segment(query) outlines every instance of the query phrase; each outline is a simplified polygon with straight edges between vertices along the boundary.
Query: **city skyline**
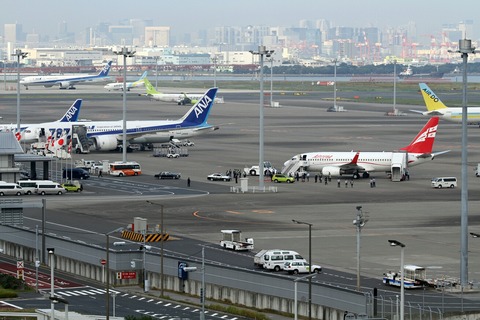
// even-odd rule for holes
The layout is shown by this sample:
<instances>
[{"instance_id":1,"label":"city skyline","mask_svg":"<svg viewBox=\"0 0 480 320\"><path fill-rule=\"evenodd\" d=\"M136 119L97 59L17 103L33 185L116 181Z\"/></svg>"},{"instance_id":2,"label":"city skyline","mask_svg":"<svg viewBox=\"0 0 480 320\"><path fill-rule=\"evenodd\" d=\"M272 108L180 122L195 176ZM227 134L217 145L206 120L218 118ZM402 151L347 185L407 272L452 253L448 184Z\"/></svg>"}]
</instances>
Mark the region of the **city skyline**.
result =
<instances>
[{"instance_id":1,"label":"city skyline","mask_svg":"<svg viewBox=\"0 0 480 320\"><path fill-rule=\"evenodd\" d=\"M243 26L298 27L301 20L314 21L324 19L329 21L332 26L359 27L375 26L381 29L406 27L411 22L415 23L418 36L426 38L430 35L440 36L442 26L448 24L455 25L462 21L472 20L476 34L466 37L476 41L480 32L476 32L478 23L472 13L480 10L480 2L471 0L463 2L466 10L462 10L453 2L416 1L407 0L394 4L378 0L371 0L363 2L348 0L327 1L301 0L293 4L285 0L271 1L258 1L248 0L239 2L216 0L206 0L202 1L186 0L175 2L170 2L143 0L140 6L129 1L122 0L97 2L91 5L83 4L76 6L71 2L52 0L41 1L25 0L20 5L12 0L4 0L0 16L0 25L15 23L21 24L24 33L36 33L53 37L59 34L59 23L66 22L68 32L78 33L102 23L118 25L131 19L152 19L154 26L170 26L172 34L180 37L184 34L193 34L201 30L224 26ZM459 39L449 39L455 42Z\"/></svg>"}]
</instances>

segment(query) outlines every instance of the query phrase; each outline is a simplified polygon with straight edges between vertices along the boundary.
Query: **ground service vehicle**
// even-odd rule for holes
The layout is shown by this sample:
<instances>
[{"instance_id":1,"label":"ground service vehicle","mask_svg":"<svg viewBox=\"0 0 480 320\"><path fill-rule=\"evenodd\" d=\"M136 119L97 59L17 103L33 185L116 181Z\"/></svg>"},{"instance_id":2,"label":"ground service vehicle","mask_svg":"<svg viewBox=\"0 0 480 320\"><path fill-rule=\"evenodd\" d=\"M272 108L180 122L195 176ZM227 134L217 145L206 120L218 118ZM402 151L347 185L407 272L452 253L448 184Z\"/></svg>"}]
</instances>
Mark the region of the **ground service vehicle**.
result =
<instances>
[{"instance_id":1,"label":"ground service vehicle","mask_svg":"<svg viewBox=\"0 0 480 320\"><path fill-rule=\"evenodd\" d=\"M231 179L231 177L227 175L224 175L220 173L214 173L207 176L207 180L214 181L230 181Z\"/></svg>"},{"instance_id":2,"label":"ground service vehicle","mask_svg":"<svg viewBox=\"0 0 480 320\"><path fill-rule=\"evenodd\" d=\"M11 195L15 195L19 196L25 194L24 190L18 184L14 183L11 183L3 182L1 183L0 184L0 196Z\"/></svg>"},{"instance_id":3,"label":"ground service vehicle","mask_svg":"<svg viewBox=\"0 0 480 320\"><path fill-rule=\"evenodd\" d=\"M37 187L37 183L42 182L53 182L49 180L22 180L18 182L18 185L24 190L25 194L29 195L35 193Z\"/></svg>"},{"instance_id":4,"label":"ground service vehicle","mask_svg":"<svg viewBox=\"0 0 480 320\"><path fill-rule=\"evenodd\" d=\"M264 174L267 175L272 175L276 173L277 171L272 165L269 161L264 161ZM244 168L244 172L246 175L250 175L254 176L259 175L259 166L257 165L253 166Z\"/></svg>"},{"instance_id":5,"label":"ground service vehicle","mask_svg":"<svg viewBox=\"0 0 480 320\"><path fill-rule=\"evenodd\" d=\"M303 257L296 252L289 250L274 249L272 250L262 250L254 256L254 264L257 266L262 267L269 270L279 271L283 269L285 262L297 260L307 261Z\"/></svg>"},{"instance_id":6,"label":"ground service vehicle","mask_svg":"<svg viewBox=\"0 0 480 320\"><path fill-rule=\"evenodd\" d=\"M90 175L88 171L82 168L66 168L68 169L63 169L62 173L62 177L70 180L77 179L83 180L86 179L90 178Z\"/></svg>"},{"instance_id":7,"label":"ground service vehicle","mask_svg":"<svg viewBox=\"0 0 480 320\"><path fill-rule=\"evenodd\" d=\"M109 174L111 175L123 177L121 176L136 176L141 174L141 166L136 162L131 161L133 162L118 162L110 163L109 166Z\"/></svg>"},{"instance_id":8,"label":"ground service vehicle","mask_svg":"<svg viewBox=\"0 0 480 320\"><path fill-rule=\"evenodd\" d=\"M83 191L83 186L81 184L71 183L65 183L61 185L67 192L76 192Z\"/></svg>"},{"instance_id":9,"label":"ground service vehicle","mask_svg":"<svg viewBox=\"0 0 480 320\"><path fill-rule=\"evenodd\" d=\"M241 240L241 230L221 230L222 236L223 237L220 242L220 246L227 249L238 250L253 250L254 246L254 242L253 238L245 238L245 242Z\"/></svg>"},{"instance_id":10,"label":"ground service vehicle","mask_svg":"<svg viewBox=\"0 0 480 320\"><path fill-rule=\"evenodd\" d=\"M309 273L310 265L307 261L303 260L293 260L295 261L291 261L285 262L283 269L289 273L294 274L305 273ZM319 265L313 264L311 265L311 269L312 271L310 273L319 273L322 271L322 267Z\"/></svg>"},{"instance_id":11,"label":"ground service vehicle","mask_svg":"<svg viewBox=\"0 0 480 320\"><path fill-rule=\"evenodd\" d=\"M436 178L432 178L431 183L432 187L437 188L442 188L446 187L451 188L455 188L457 185L457 179L454 177L438 177Z\"/></svg>"},{"instance_id":12,"label":"ground service vehicle","mask_svg":"<svg viewBox=\"0 0 480 320\"><path fill-rule=\"evenodd\" d=\"M405 265L404 268L405 275L404 276L404 288L408 289L417 288L421 288L429 284L426 278L426 268L414 265ZM394 286L401 287L401 272L394 272L390 271L384 274L383 281L384 284Z\"/></svg>"},{"instance_id":13,"label":"ground service vehicle","mask_svg":"<svg viewBox=\"0 0 480 320\"><path fill-rule=\"evenodd\" d=\"M475 171L475 175L476 177L480 177L480 163L479 163L474 170Z\"/></svg>"},{"instance_id":14,"label":"ground service vehicle","mask_svg":"<svg viewBox=\"0 0 480 320\"><path fill-rule=\"evenodd\" d=\"M272 181L275 183L285 182L290 183L294 183L295 180L294 177L284 176L286 175L280 174L276 174L272 176Z\"/></svg>"},{"instance_id":15,"label":"ground service vehicle","mask_svg":"<svg viewBox=\"0 0 480 320\"><path fill-rule=\"evenodd\" d=\"M154 177L160 179L180 179L181 175L180 173L170 172L160 172L159 174L155 174Z\"/></svg>"},{"instance_id":16,"label":"ground service vehicle","mask_svg":"<svg viewBox=\"0 0 480 320\"><path fill-rule=\"evenodd\" d=\"M36 193L40 195L53 194L61 195L65 193L66 193L66 189L59 184L59 183L49 181L45 181L43 182L37 182L37 184Z\"/></svg>"}]
</instances>

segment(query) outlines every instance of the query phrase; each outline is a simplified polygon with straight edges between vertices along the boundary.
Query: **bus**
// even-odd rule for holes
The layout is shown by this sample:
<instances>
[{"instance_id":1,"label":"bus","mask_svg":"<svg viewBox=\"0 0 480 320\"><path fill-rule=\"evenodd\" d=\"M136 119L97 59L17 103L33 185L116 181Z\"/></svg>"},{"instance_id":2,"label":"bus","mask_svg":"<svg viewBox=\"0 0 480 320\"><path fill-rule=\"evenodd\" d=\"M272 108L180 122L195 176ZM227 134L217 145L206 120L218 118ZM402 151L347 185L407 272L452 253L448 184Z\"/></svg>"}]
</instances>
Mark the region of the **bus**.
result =
<instances>
[{"instance_id":1,"label":"bus","mask_svg":"<svg viewBox=\"0 0 480 320\"><path fill-rule=\"evenodd\" d=\"M141 174L141 166L136 162L115 162L109 164L109 174L111 175L123 177L121 176L136 176Z\"/></svg>"}]
</instances>

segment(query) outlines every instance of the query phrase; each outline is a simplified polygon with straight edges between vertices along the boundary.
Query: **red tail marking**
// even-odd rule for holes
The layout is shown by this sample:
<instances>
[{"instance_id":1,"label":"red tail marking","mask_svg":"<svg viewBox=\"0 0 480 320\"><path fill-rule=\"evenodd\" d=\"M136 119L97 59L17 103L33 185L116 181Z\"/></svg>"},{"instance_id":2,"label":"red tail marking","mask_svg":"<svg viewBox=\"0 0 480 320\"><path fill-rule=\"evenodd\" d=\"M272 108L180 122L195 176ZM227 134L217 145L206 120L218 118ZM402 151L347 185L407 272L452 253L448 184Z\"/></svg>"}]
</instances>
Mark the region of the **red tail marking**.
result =
<instances>
[{"instance_id":1,"label":"red tail marking","mask_svg":"<svg viewBox=\"0 0 480 320\"><path fill-rule=\"evenodd\" d=\"M409 145L401 149L406 151L410 153L421 153L419 154L427 153L431 153L433 149L433 146L437 130L439 119L439 117L432 117L420 131L417 135L412 141Z\"/></svg>"},{"instance_id":2,"label":"red tail marking","mask_svg":"<svg viewBox=\"0 0 480 320\"><path fill-rule=\"evenodd\" d=\"M357 163L359 156L360 152L357 152L356 154L350 163L351 164L357 164Z\"/></svg>"}]
</instances>

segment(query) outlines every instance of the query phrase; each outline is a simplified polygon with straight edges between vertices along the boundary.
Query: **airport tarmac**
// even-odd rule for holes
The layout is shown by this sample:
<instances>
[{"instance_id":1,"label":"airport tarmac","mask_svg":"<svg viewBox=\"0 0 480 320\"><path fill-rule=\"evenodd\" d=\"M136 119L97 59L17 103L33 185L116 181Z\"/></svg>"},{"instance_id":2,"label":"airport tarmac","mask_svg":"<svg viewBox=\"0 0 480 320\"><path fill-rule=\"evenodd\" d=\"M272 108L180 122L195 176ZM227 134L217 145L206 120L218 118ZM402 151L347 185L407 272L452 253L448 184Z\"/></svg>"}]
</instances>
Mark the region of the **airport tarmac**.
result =
<instances>
[{"instance_id":1,"label":"airport tarmac","mask_svg":"<svg viewBox=\"0 0 480 320\"><path fill-rule=\"evenodd\" d=\"M339 188L334 177L328 185L315 183L312 175L309 182L297 182L293 184L275 184L266 180L264 185L278 187L278 192L237 194L229 191L236 182L206 182L207 174L258 164L259 140L259 104L252 99L242 100L242 93L224 93L225 104L215 105L208 120L210 124L220 126L219 130L194 138L195 146L189 149L189 156L177 159L155 158L149 151L128 153L126 158L140 162L144 176L126 178L129 182L139 179L177 188L187 188L186 178L191 177L191 188L210 191L208 196L140 196L120 194L116 197L69 195L68 201L58 197L48 197L48 217L82 228L90 228L99 232L106 232L133 222L133 217L145 217L150 224L159 224L159 210L146 203L145 199L165 205L165 228L172 235L219 243L221 229L240 229L245 237L254 237L256 250L278 248L295 250L308 257L308 226L292 223L294 219L312 224L312 261L327 267L356 272L356 229L352 222L357 213L356 207L360 205L368 220L361 233L361 273L379 279L385 271L399 269L400 250L389 246L388 239L395 239L405 244L405 263L428 267L428 276L460 277L460 225L461 199L460 188L438 190L430 187L430 178L437 176L461 176L461 126L440 120L434 151L452 150L428 163L410 168L411 181L390 182L385 173L375 173L377 188L371 188L368 179L354 181L354 186L345 188L343 177ZM295 154L311 151L393 151L409 144L428 119L408 111L412 106L396 106L399 110L408 112L408 116L388 117L384 113L391 110L391 106L368 104L344 104L347 112L325 112L331 102L320 101L314 97L278 96L281 108L265 108L265 158L280 170L285 161ZM82 91L43 95L43 88L22 93L22 122L30 123L58 119L76 98L82 98ZM469 130L469 232L480 232L480 184L472 169L480 161L479 146L480 128L471 126ZM94 120L121 120L122 108L121 93L89 93L83 104L81 117ZM150 101L131 94L127 101L128 119L180 118L190 107ZM480 278L480 240L469 238L469 280ZM0 103L2 122L15 122L15 94ZM74 155L74 159L121 160L121 153L92 153L85 155ZM154 181L153 175L160 171L182 172L181 181ZM249 185L258 185L258 178L250 177Z\"/></svg>"}]
</instances>

